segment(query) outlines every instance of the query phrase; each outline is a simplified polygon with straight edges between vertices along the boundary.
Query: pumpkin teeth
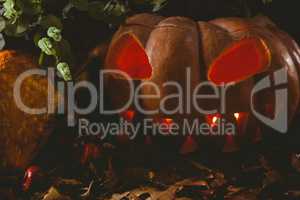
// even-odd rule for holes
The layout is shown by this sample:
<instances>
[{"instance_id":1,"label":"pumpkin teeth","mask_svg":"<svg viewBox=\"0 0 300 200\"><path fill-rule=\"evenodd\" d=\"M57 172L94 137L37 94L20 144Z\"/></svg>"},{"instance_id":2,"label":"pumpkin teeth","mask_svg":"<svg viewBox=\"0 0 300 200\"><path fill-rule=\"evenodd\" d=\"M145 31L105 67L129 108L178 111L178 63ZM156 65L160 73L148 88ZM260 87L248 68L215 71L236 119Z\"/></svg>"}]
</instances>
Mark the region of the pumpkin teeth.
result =
<instances>
[{"instance_id":1,"label":"pumpkin teeth","mask_svg":"<svg viewBox=\"0 0 300 200\"><path fill-rule=\"evenodd\" d=\"M194 152L198 149L198 145L197 143L191 135L189 136L187 136L184 142L181 147L180 152L180 154L184 155L189 154Z\"/></svg>"},{"instance_id":2,"label":"pumpkin teeth","mask_svg":"<svg viewBox=\"0 0 300 200\"><path fill-rule=\"evenodd\" d=\"M124 72L131 78L135 80L142 80L149 79L152 75L152 68L149 61L148 57L143 46L137 37L133 34L129 32L124 34L116 41L114 43L109 51L108 56L107 67L115 69Z\"/></svg>"},{"instance_id":3,"label":"pumpkin teeth","mask_svg":"<svg viewBox=\"0 0 300 200\"><path fill-rule=\"evenodd\" d=\"M121 117L125 119L126 121L131 122L134 120L135 116L135 111L133 110L128 110L123 113L121 113Z\"/></svg>"},{"instance_id":4,"label":"pumpkin teeth","mask_svg":"<svg viewBox=\"0 0 300 200\"><path fill-rule=\"evenodd\" d=\"M234 152L239 150L239 147L237 143L236 138L232 135L227 135L225 138L225 143L223 148L223 152L228 153Z\"/></svg>"},{"instance_id":5,"label":"pumpkin teeth","mask_svg":"<svg viewBox=\"0 0 300 200\"><path fill-rule=\"evenodd\" d=\"M210 64L208 75L208 79L217 85L229 83L235 82L234 83L242 81L254 75L262 72L269 68L271 64L271 52L266 44L263 39L259 38L245 38L232 45L217 57L211 65Z\"/></svg>"}]
</instances>

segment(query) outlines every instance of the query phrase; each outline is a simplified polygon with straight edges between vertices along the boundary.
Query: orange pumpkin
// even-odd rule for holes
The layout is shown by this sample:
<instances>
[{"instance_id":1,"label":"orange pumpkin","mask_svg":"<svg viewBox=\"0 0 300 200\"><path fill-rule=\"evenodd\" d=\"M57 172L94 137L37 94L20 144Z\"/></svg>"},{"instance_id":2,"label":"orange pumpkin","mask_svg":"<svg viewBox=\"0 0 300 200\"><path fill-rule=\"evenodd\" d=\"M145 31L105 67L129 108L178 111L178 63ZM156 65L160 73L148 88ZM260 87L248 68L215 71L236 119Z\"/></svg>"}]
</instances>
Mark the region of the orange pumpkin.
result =
<instances>
[{"instance_id":1,"label":"orange pumpkin","mask_svg":"<svg viewBox=\"0 0 300 200\"><path fill-rule=\"evenodd\" d=\"M26 113L19 109L16 104L13 95L15 83L20 74L28 70L38 68L38 64L32 56L19 52L9 50L0 52L0 117L0 144L1 148L0 153L1 160L0 167L14 167L25 169L30 163L41 147L47 140L50 133L54 127L54 116L49 114L34 115ZM50 88L53 88L52 82L51 84L46 77L34 75L24 79L20 89L22 101L27 107L38 108L47 107L48 97L48 83ZM55 91L54 98L55 106L56 104L58 95Z\"/></svg>"},{"instance_id":2,"label":"orange pumpkin","mask_svg":"<svg viewBox=\"0 0 300 200\"><path fill-rule=\"evenodd\" d=\"M288 77L288 120L292 120L298 109L300 97L299 71L300 67L300 49L291 37L280 29L266 17L256 17L251 19L237 18L223 18L205 22L182 17L164 17L147 14L139 14L127 19L115 34L111 42L106 58L105 69L113 69L125 72L138 85L142 84L140 94L149 95L157 93L149 83L153 83L159 86L160 97L152 99L141 99L140 104L144 110L158 110L162 99L174 93L173 89L162 87L165 82L172 81L179 83L182 88L186 88L187 80L185 74L189 67L191 74L191 89L194 90L198 84L204 81L209 81L217 85L232 83L235 84L227 90L226 103L226 116L244 128L239 128L239 136L225 139L224 150L228 149L226 143L241 143L244 137L254 141L259 138L260 126L250 112L251 91L257 82L266 75L273 73L276 69L285 69ZM107 79L106 90L114 108L121 108L129 98L129 87L123 77L111 75ZM270 90L264 90L255 96L254 107L271 116L274 115L274 93ZM163 119L170 118L178 123L185 118L192 120L196 118L208 119L192 108L191 113L187 115L177 112L167 115L162 112L145 116L155 119ZM197 103L206 109L216 108L220 110L219 101L209 100L202 100ZM165 106L170 109L175 108L179 104L178 99L170 99ZM209 90L202 89L198 93L205 94L210 94ZM135 110L135 105L131 104L130 110ZM247 117L241 119L242 114Z\"/></svg>"}]
</instances>

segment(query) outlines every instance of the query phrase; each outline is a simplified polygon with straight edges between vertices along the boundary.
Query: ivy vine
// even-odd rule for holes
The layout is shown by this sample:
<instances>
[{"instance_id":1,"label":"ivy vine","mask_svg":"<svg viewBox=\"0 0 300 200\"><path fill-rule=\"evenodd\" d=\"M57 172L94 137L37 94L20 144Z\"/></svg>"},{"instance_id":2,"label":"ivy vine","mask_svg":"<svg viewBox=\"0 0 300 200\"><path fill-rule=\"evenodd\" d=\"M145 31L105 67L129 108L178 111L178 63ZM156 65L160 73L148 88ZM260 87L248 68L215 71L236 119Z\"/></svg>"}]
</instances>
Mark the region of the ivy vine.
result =
<instances>
[{"instance_id":1,"label":"ivy vine","mask_svg":"<svg viewBox=\"0 0 300 200\"><path fill-rule=\"evenodd\" d=\"M149 11L156 12L166 5L167 0L68 0L62 9L55 12L57 14L48 13L46 8L47 2L52 0L0 0L0 50L5 47L5 36L16 37L24 37L31 40L35 43L36 47L40 49L40 55L39 64L42 66L48 64L44 61L52 57L52 64L56 65L57 69L66 81L72 80L70 69L72 61L72 52L68 40L63 37L63 21L68 19L70 16L70 12L72 9L76 9L81 12L85 12L93 19L102 21L110 25L119 25L129 14L134 12L134 7L145 6Z\"/></svg>"}]
</instances>

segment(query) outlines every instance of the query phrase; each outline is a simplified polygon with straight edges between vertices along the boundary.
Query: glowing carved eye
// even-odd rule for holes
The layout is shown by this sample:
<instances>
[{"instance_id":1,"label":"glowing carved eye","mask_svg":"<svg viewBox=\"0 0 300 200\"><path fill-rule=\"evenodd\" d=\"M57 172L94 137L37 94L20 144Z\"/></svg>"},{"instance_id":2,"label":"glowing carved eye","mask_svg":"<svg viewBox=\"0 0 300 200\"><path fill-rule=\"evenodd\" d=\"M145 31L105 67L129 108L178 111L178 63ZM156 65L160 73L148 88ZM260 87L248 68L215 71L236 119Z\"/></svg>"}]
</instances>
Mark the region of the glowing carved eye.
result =
<instances>
[{"instance_id":1,"label":"glowing carved eye","mask_svg":"<svg viewBox=\"0 0 300 200\"><path fill-rule=\"evenodd\" d=\"M208 72L208 79L217 84L227 83L234 82L238 82L246 79L254 75L263 71L269 67L271 60L271 54L269 49L263 40L259 38L247 38L239 41L231 46L218 56L211 65Z\"/></svg>"},{"instance_id":2,"label":"glowing carved eye","mask_svg":"<svg viewBox=\"0 0 300 200\"><path fill-rule=\"evenodd\" d=\"M109 56L106 63L108 66L126 73L133 79L140 80L150 78L152 73L152 68L149 62L148 57L142 45L139 41L134 35L130 34L125 34L114 43L109 51Z\"/></svg>"}]
</instances>

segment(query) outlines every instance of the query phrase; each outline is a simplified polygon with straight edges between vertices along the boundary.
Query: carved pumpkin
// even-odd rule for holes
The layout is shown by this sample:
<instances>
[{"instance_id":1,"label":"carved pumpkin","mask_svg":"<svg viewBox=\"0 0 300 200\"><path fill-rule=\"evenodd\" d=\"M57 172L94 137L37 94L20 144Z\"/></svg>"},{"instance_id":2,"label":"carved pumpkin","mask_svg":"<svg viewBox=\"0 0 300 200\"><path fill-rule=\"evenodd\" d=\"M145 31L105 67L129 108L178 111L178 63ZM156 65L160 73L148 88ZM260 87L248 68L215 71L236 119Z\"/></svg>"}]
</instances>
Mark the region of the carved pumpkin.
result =
<instances>
[{"instance_id":1,"label":"carved pumpkin","mask_svg":"<svg viewBox=\"0 0 300 200\"><path fill-rule=\"evenodd\" d=\"M182 17L172 17L166 18L159 16L147 14L141 14L128 18L115 34L111 42L106 59L105 69L114 69L123 71L136 82L136 86L142 85L140 93L144 95L153 95L157 92L151 86L150 82L160 86L160 97L149 99L141 99L140 104L144 110L152 110L159 109L160 103L165 97L174 93L173 89L162 87L166 81L175 81L185 88L187 83L186 72L189 67L191 78L190 84L193 91L200 82L210 81L217 85L231 83L235 84L227 90L226 103L226 114L225 118L229 118L238 124L238 136L225 138L223 151L233 151L246 137L248 141L255 141L260 138L260 126L250 112L251 91L257 82L267 75L271 74L278 69L286 69L288 78L288 118L290 122L296 113L299 105L300 91L299 79L300 61L300 50L298 46L290 36L279 29L267 17L257 17L252 19L236 18L226 18L218 19L207 22L196 22L191 19ZM112 75L107 77L106 92L110 98L113 108L121 108L129 98L128 83L120 76ZM254 106L266 115L274 116L274 93L270 88L255 95ZM191 107L191 114L187 115L177 112L167 115L162 112L146 116L155 119L164 119L169 118L179 123L185 118L192 119L199 118L208 120L208 116L203 116ZM219 102L212 99L198 101L199 105L206 109L216 108L220 109ZM164 106L174 110L179 103L178 99L170 99ZM199 90L199 94L210 94L209 89ZM187 147L186 142L192 145L191 138L187 138L183 145ZM131 105L130 110L135 110L135 105ZM190 152L185 147L182 152ZM187 94L188 90L183 93Z\"/></svg>"},{"instance_id":2,"label":"carved pumpkin","mask_svg":"<svg viewBox=\"0 0 300 200\"><path fill-rule=\"evenodd\" d=\"M0 144L1 148L0 153L1 160L0 167L9 167L26 168L30 163L48 137L51 131L54 127L54 118L49 114L32 115L24 112L18 108L14 99L14 89L15 83L20 74L28 70L38 68L38 66L33 57L19 52L11 51L0 51L0 99ZM29 107L36 108L48 107L48 85L52 90L53 86L52 83L48 83L48 78L36 75L31 76L24 79L21 86L21 97L24 104ZM54 105L56 105L57 97L56 91L53 98L55 98Z\"/></svg>"}]
</instances>

